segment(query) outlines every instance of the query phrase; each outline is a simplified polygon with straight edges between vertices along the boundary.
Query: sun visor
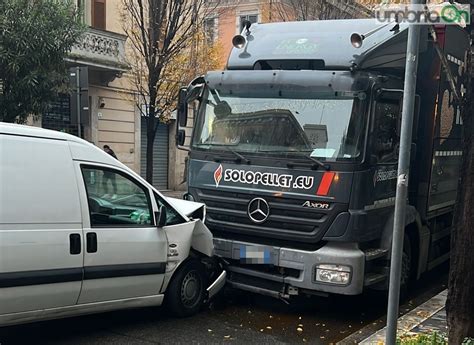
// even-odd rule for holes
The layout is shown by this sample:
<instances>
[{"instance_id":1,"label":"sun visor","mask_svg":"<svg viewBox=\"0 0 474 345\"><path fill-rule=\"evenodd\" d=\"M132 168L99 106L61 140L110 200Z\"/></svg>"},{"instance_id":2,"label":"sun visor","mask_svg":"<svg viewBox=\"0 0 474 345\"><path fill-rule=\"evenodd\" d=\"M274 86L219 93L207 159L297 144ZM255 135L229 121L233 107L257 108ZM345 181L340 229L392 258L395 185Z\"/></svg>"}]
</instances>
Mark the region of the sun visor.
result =
<instances>
[{"instance_id":1,"label":"sun visor","mask_svg":"<svg viewBox=\"0 0 474 345\"><path fill-rule=\"evenodd\" d=\"M408 25L401 22L396 30L396 23L380 23L373 19L353 19L351 20L334 20L255 24L250 27L250 33L246 36L246 45L241 49L233 48L229 57L227 70L247 70L272 69L272 66L280 66L282 61L286 62L284 67L273 69L328 70L347 70L356 66L360 69L373 69L388 68L403 69L407 42ZM352 45L350 38L354 32L364 37L363 43L358 48ZM427 40L421 39L420 53L424 51L427 45ZM427 28L422 26L422 38L427 36ZM288 61L293 61L295 66L288 65Z\"/></svg>"},{"instance_id":2,"label":"sun visor","mask_svg":"<svg viewBox=\"0 0 474 345\"><path fill-rule=\"evenodd\" d=\"M232 94L237 95L241 93L255 97L290 97L295 96L309 98L316 97L321 94L350 93L354 93L368 90L369 84L369 78L367 74L363 73L352 73L344 71L340 72L318 71L305 71L305 74L298 71L241 71L209 72L205 77L206 83L210 88L215 89L222 95L227 95Z\"/></svg>"}]
</instances>

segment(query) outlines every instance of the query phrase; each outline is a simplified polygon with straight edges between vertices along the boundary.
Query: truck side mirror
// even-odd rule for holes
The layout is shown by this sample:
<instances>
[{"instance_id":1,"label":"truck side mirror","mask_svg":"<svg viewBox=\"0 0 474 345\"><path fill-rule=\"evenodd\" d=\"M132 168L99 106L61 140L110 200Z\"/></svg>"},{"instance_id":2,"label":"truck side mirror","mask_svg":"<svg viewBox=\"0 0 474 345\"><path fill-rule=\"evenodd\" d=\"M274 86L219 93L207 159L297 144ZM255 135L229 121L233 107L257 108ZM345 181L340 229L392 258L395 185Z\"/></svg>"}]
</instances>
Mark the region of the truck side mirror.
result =
<instances>
[{"instance_id":1,"label":"truck side mirror","mask_svg":"<svg viewBox=\"0 0 474 345\"><path fill-rule=\"evenodd\" d=\"M179 91L178 99L177 114L178 122L180 127L186 127L187 123L188 112L187 93L187 88L181 88Z\"/></svg>"},{"instance_id":2,"label":"truck side mirror","mask_svg":"<svg viewBox=\"0 0 474 345\"><path fill-rule=\"evenodd\" d=\"M184 129L179 129L176 136L176 145L179 146L183 146L185 142L185 139L186 133Z\"/></svg>"},{"instance_id":3,"label":"truck side mirror","mask_svg":"<svg viewBox=\"0 0 474 345\"><path fill-rule=\"evenodd\" d=\"M167 212L165 207L161 205L158 212L155 212L155 223L158 228L161 228L165 226L167 221Z\"/></svg>"}]
</instances>

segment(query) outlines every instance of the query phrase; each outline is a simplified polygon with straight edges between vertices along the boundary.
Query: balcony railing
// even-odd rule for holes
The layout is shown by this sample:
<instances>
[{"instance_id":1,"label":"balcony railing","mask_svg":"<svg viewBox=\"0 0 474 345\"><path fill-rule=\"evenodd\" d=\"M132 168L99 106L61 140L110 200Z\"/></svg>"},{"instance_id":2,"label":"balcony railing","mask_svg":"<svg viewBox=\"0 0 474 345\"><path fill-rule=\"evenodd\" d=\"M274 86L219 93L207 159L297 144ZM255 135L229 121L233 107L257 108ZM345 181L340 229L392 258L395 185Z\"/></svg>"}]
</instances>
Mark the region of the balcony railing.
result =
<instances>
[{"instance_id":1,"label":"balcony railing","mask_svg":"<svg viewBox=\"0 0 474 345\"><path fill-rule=\"evenodd\" d=\"M113 32L100 30L92 28L88 28L84 34L80 42L73 46L69 55L69 60L72 61L100 69L120 71L124 71L128 69L128 66L125 59L125 46L126 36Z\"/></svg>"}]
</instances>

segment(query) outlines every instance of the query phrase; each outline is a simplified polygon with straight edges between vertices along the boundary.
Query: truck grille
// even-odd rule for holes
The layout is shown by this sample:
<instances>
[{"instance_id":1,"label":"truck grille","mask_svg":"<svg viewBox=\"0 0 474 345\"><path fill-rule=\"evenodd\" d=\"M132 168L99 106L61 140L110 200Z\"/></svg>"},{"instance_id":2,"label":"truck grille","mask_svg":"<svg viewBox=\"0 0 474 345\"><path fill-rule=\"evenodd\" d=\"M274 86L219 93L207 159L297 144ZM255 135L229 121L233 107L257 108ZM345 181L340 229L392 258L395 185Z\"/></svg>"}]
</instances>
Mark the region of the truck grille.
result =
<instances>
[{"instance_id":1,"label":"truck grille","mask_svg":"<svg viewBox=\"0 0 474 345\"><path fill-rule=\"evenodd\" d=\"M197 201L205 203L207 207L206 225L213 231L224 232L230 232L247 235L300 242L315 243L320 240L337 214L347 209L343 204L331 203L329 209L319 209L303 207L304 202L315 198L311 196L293 197L269 195L258 195L268 202L270 209L270 214L267 220L260 224L254 223L249 217L247 211L249 202L257 196L253 194L240 193L218 190L198 189L190 192L196 197Z\"/></svg>"}]
</instances>

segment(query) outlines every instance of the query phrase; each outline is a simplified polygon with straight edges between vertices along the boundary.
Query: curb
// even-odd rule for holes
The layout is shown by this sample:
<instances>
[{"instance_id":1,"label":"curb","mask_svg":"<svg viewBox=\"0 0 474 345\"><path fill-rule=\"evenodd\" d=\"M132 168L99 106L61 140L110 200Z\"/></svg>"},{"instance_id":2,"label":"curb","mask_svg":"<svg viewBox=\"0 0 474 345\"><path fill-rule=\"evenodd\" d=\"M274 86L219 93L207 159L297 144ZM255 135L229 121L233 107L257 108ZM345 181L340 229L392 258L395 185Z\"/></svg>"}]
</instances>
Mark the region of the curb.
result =
<instances>
[{"instance_id":1,"label":"curb","mask_svg":"<svg viewBox=\"0 0 474 345\"><path fill-rule=\"evenodd\" d=\"M398 336L409 334L411 330L412 330L431 317L444 308L445 306L447 294L447 288L427 301L401 317L398 320ZM379 330L374 331L372 327L368 326L368 329L364 329L347 337L336 344L344 345L357 343L365 345L384 344L386 332L386 326ZM365 338L360 339L362 334L365 334Z\"/></svg>"}]
</instances>

